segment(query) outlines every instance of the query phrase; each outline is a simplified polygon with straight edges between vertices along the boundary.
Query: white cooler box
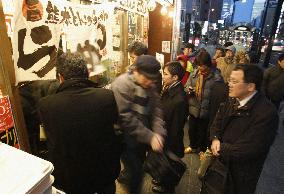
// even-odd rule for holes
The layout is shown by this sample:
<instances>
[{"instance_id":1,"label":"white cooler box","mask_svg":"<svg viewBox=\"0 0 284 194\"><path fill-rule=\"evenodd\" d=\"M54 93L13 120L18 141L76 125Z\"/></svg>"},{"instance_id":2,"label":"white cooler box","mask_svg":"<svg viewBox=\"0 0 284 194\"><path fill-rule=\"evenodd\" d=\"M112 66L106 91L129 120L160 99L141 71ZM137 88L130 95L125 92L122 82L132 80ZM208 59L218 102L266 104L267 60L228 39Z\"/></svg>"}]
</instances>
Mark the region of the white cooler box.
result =
<instances>
[{"instance_id":1,"label":"white cooler box","mask_svg":"<svg viewBox=\"0 0 284 194\"><path fill-rule=\"evenodd\" d=\"M51 174L53 170L53 166L51 162L47 161L5 144L0 142L0 194L53 194L55 189L52 185L54 181L54 177Z\"/></svg>"}]
</instances>

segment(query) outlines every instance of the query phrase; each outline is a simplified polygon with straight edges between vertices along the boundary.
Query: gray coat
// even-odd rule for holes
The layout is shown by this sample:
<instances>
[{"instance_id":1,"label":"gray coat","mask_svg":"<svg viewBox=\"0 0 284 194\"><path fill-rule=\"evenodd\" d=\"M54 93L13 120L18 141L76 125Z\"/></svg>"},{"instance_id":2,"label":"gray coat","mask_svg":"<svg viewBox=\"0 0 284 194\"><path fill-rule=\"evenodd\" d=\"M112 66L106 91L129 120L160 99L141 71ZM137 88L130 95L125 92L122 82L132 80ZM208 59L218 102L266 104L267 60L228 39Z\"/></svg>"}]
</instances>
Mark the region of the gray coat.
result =
<instances>
[{"instance_id":1,"label":"gray coat","mask_svg":"<svg viewBox=\"0 0 284 194\"><path fill-rule=\"evenodd\" d=\"M112 83L111 88L113 90L114 94L117 104L119 112L119 127L124 134L125 140L128 145L137 145L137 143L144 143L149 145L154 133L155 132L165 137L166 131L164 128L164 124L161 107L160 98L156 91L156 88L145 89L138 85L135 80L133 74L129 73L125 73L120 76Z\"/></svg>"},{"instance_id":2,"label":"gray coat","mask_svg":"<svg viewBox=\"0 0 284 194\"><path fill-rule=\"evenodd\" d=\"M194 111L195 113L196 109L199 109L199 114L198 118L208 118L209 116L209 100L211 91L214 84L214 83L219 82L223 83L223 79L221 75L220 70L216 68L212 68L211 72L207 78L206 77L205 84L203 89L203 93L201 102L200 102L197 100L191 100L190 98L195 97L193 96L189 97L189 114L194 116ZM185 86L185 87L186 92L190 92L189 91L190 86L191 88L195 89L197 83L198 77L198 69L195 69L193 73L190 76Z\"/></svg>"}]
</instances>

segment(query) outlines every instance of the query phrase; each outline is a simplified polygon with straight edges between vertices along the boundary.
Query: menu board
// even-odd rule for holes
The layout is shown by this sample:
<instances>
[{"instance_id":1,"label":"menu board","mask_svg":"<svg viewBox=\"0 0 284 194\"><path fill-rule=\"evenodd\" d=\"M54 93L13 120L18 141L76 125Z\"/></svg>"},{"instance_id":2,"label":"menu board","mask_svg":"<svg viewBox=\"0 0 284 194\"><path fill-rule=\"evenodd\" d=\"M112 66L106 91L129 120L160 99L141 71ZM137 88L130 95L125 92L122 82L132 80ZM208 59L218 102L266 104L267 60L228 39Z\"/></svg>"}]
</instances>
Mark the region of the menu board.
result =
<instances>
[{"instance_id":1,"label":"menu board","mask_svg":"<svg viewBox=\"0 0 284 194\"><path fill-rule=\"evenodd\" d=\"M13 117L12 112L12 110L10 102L8 96L1 96L0 99L0 142L7 144L14 147L19 148L19 145L16 131Z\"/></svg>"}]
</instances>

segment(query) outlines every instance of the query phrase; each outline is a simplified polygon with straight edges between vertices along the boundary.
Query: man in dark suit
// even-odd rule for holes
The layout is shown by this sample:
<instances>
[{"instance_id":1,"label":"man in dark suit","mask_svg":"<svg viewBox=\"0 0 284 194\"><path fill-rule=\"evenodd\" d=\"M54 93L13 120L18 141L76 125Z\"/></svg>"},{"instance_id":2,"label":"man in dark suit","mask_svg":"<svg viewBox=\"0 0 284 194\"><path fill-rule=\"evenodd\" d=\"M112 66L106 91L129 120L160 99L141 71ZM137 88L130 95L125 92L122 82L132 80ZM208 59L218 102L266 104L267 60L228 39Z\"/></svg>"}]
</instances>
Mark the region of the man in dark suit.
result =
<instances>
[{"instance_id":1,"label":"man in dark suit","mask_svg":"<svg viewBox=\"0 0 284 194\"><path fill-rule=\"evenodd\" d=\"M234 192L234 194L253 194L262 168L262 167L270 146L275 136L278 122L278 117L276 109L273 105L265 96L261 94L260 89L262 81L262 71L259 67L252 65L237 65L233 70L228 81L229 87L229 95L231 98L225 103L221 103L219 110L211 127L211 132L210 134L212 142L211 148L214 155L219 157L220 155L221 161L225 162L229 169L232 179L229 183L227 189Z\"/></svg>"},{"instance_id":2,"label":"man in dark suit","mask_svg":"<svg viewBox=\"0 0 284 194\"><path fill-rule=\"evenodd\" d=\"M97 193L102 194L115 194L115 182L120 170L120 144L114 132L113 126L116 121L118 114L115 100L112 91L104 89L96 88L94 83L88 80L88 71L84 59L78 55L69 53L61 55L58 59L57 71L60 81L60 85L56 94L43 98L40 102L40 106L39 110L42 122L47 134L48 147L50 160L54 165L55 186L63 190L68 193L81 194Z\"/></svg>"},{"instance_id":3,"label":"man in dark suit","mask_svg":"<svg viewBox=\"0 0 284 194\"><path fill-rule=\"evenodd\" d=\"M184 134L183 130L188 114L188 108L187 97L182 84L181 81L184 75L185 71L181 64L177 61L166 63L163 69L163 80L164 86L161 95L162 109L163 107L165 125L167 132L167 137L165 141L165 147L181 158L184 156L184 149L183 138ZM175 184L166 184L160 183L155 180L151 181L154 185L151 190L157 193L174 193Z\"/></svg>"}]
</instances>

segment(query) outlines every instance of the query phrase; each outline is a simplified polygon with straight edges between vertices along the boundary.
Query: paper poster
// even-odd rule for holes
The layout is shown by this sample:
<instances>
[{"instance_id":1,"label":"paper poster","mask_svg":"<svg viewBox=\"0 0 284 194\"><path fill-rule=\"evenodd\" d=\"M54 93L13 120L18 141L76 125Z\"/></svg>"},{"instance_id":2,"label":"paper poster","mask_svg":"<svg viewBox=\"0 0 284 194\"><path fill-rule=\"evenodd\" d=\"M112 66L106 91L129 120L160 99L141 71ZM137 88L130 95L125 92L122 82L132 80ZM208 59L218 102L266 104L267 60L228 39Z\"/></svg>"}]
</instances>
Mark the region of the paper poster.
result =
<instances>
[{"instance_id":1,"label":"paper poster","mask_svg":"<svg viewBox=\"0 0 284 194\"><path fill-rule=\"evenodd\" d=\"M160 63L162 68L164 65L164 55L159 53L156 53L156 58Z\"/></svg>"},{"instance_id":2,"label":"paper poster","mask_svg":"<svg viewBox=\"0 0 284 194\"><path fill-rule=\"evenodd\" d=\"M94 65L102 60L110 58L112 51L112 26L110 25L114 12L114 5L106 3L102 5L82 5L69 2L65 0L38 0L32 1L18 0L15 4L14 26L13 39L13 45L14 63L16 78L16 84L23 81L27 81L47 79L55 79L55 68L56 58L60 40L62 36L63 48L74 52L78 52L85 56L88 63Z\"/></svg>"},{"instance_id":3,"label":"paper poster","mask_svg":"<svg viewBox=\"0 0 284 194\"><path fill-rule=\"evenodd\" d=\"M55 79L55 62L60 39L61 28L66 19L65 15L60 11L64 9L62 6L63 5L62 0L55 0L51 1L45 0L27 1L31 4L27 4L25 0L18 0L15 4L14 26L13 39L13 54L16 79L16 83L23 81L27 81L45 79Z\"/></svg>"},{"instance_id":4,"label":"paper poster","mask_svg":"<svg viewBox=\"0 0 284 194\"><path fill-rule=\"evenodd\" d=\"M63 27L63 31L65 36L65 40L67 43L67 50L80 53L84 56L88 64L94 65L98 64L103 60L111 58L113 50L112 42L113 40L112 29L112 25L108 25L112 23L114 12L114 5L106 3L99 5L85 6L87 5L74 4L68 3L66 8L64 9L69 10L69 15L74 19L66 20ZM76 15L77 20L75 22L73 14L77 14Z\"/></svg>"},{"instance_id":5,"label":"paper poster","mask_svg":"<svg viewBox=\"0 0 284 194\"><path fill-rule=\"evenodd\" d=\"M171 41L162 41L162 52L166 53L170 53L171 49Z\"/></svg>"}]
</instances>

